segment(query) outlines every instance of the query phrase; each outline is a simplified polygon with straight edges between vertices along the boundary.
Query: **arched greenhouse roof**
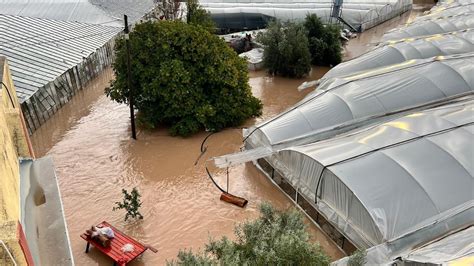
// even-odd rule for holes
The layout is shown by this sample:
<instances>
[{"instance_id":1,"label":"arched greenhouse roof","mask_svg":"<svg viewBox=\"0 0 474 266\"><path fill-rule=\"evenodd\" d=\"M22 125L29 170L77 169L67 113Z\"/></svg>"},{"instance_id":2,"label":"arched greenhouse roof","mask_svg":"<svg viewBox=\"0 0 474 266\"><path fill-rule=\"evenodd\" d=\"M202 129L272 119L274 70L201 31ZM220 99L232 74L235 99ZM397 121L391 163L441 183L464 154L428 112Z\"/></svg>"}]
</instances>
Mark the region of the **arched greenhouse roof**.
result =
<instances>
[{"instance_id":1,"label":"arched greenhouse roof","mask_svg":"<svg viewBox=\"0 0 474 266\"><path fill-rule=\"evenodd\" d=\"M420 21L440 18L454 16L467 13L474 13L474 2L468 3L463 4L458 2L452 2L454 3L446 4L439 4L434 7L426 14L422 16L415 18L415 21Z\"/></svg>"},{"instance_id":2,"label":"arched greenhouse roof","mask_svg":"<svg viewBox=\"0 0 474 266\"><path fill-rule=\"evenodd\" d=\"M398 64L332 80L321 84L317 89L290 109L271 119L257 125L247 131L247 143L254 147L275 145L292 139L301 138L324 131L329 131L341 125L369 119L374 116L380 116L443 99L474 91L474 66L473 62L474 54L463 54L446 57L439 57L421 60L411 60Z\"/></svg>"},{"instance_id":3,"label":"arched greenhouse roof","mask_svg":"<svg viewBox=\"0 0 474 266\"><path fill-rule=\"evenodd\" d=\"M415 59L422 59L440 55L450 55L466 53L474 51L474 29L468 29L457 32L452 32L421 37L413 39L413 38L399 40L382 43L372 50L358 57L346 62L339 64L327 72L321 79L322 81L339 76L343 76L375 68L401 63L408 60Z\"/></svg>"},{"instance_id":4,"label":"arched greenhouse roof","mask_svg":"<svg viewBox=\"0 0 474 266\"><path fill-rule=\"evenodd\" d=\"M394 40L398 40L408 38L418 37L427 35L440 34L448 32L458 31L467 29L474 28L474 13L467 13L453 16L449 17L443 17L425 20L415 21L407 25L388 32L383 36L382 40L385 41Z\"/></svg>"},{"instance_id":5,"label":"arched greenhouse roof","mask_svg":"<svg viewBox=\"0 0 474 266\"><path fill-rule=\"evenodd\" d=\"M230 1L206 0L200 2L201 6L210 12L212 17L216 23L218 28L232 28L237 29L242 28L247 28L251 29L264 27L269 18L276 18L282 20L300 21L304 19L307 14L315 14L325 22L329 22L331 9L333 3L329 0L307 1L244 1L234 0ZM344 20L356 27L361 26L362 29L367 29L395 16L409 10L412 4L412 0L377 0L373 1L361 0L349 0L344 2L341 15Z\"/></svg>"},{"instance_id":6,"label":"arched greenhouse roof","mask_svg":"<svg viewBox=\"0 0 474 266\"><path fill-rule=\"evenodd\" d=\"M453 229L454 223L450 223L451 219L471 208L473 201L472 195L474 168L474 151L471 146L474 135L474 97L471 95L438 107L417 112L374 126L347 133L335 138L306 145L289 148L281 151L277 155L279 159L275 168L303 195L311 202L316 203L317 208L361 249L404 237L408 234L419 234L412 236L418 241L430 239L433 230L425 235L418 230L431 226L434 220L445 225L434 235L441 235ZM462 221L457 220L455 224L467 224L473 221L465 215Z\"/></svg>"}]
</instances>

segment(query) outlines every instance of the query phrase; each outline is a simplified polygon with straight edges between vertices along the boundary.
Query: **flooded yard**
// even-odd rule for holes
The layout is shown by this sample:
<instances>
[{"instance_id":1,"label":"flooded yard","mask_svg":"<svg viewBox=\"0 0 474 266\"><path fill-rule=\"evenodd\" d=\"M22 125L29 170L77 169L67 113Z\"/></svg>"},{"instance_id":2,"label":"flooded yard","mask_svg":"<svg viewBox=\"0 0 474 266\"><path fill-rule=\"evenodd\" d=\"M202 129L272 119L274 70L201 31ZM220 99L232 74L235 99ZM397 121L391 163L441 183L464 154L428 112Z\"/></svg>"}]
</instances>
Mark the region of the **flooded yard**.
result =
<instances>
[{"instance_id":1,"label":"flooded yard","mask_svg":"<svg viewBox=\"0 0 474 266\"><path fill-rule=\"evenodd\" d=\"M232 236L234 227L238 223L258 216L258 203L268 201L280 209L293 207L289 199L250 163L230 168L230 193L249 199L249 204L243 209L219 200L220 193L209 180L204 167L210 157L238 151L242 144L242 128L230 128L211 136L206 143L207 151L197 164L201 143L208 133L202 132L187 138L171 137L165 128L149 131L139 130L137 141L130 139L129 112L128 106L115 103L103 94L113 76L110 68L90 83L88 88L80 92L33 135L32 140L37 156L49 155L54 159L75 259L77 265L110 265L111 261L92 249L88 254L84 253L86 243L79 236L87 227L105 220L139 240L153 246L160 251L156 254L149 252L130 265L161 265L175 257L180 249L189 248L196 250L203 246L210 237ZM305 79L296 80L269 76L263 71L250 73L250 83L254 95L262 100L264 107L262 116L248 121L245 126L270 118L294 104L305 96L310 90L298 92L296 88L304 81L320 78L329 68L313 68L310 76ZM123 222L124 211L112 211L113 204L122 198L121 189L137 187L142 195L143 204L141 209L144 219L136 222ZM353 57L367 49L366 44L380 38L383 32L413 17L407 13L392 21L387 26L368 31L350 42L347 57ZM335 244L314 225L307 220L314 241L318 242L333 260L345 256ZM225 171L210 167L218 182L225 187Z\"/></svg>"}]
</instances>

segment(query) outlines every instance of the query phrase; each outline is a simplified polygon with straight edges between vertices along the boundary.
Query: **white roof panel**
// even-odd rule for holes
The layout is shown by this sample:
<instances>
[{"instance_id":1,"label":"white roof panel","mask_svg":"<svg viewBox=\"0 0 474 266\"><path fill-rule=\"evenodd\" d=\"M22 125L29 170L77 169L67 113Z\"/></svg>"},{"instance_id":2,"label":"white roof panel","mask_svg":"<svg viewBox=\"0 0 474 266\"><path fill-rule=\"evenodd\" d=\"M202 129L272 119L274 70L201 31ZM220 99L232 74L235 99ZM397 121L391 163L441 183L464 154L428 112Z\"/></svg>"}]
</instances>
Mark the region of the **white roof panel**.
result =
<instances>
[{"instance_id":1,"label":"white roof panel","mask_svg":"<svg viewBox=\"0 0 474 266\"><path fill-rule=\"evenodd\" d=\"M30 96L39 88L52 81L70 68L76 65L111 39L119 32L122 28L108 26L35 18L7 15L0 15L0 54L7 57L10 64L12 75L19 98L21 102Z\"/></svg>"}]
</instances>

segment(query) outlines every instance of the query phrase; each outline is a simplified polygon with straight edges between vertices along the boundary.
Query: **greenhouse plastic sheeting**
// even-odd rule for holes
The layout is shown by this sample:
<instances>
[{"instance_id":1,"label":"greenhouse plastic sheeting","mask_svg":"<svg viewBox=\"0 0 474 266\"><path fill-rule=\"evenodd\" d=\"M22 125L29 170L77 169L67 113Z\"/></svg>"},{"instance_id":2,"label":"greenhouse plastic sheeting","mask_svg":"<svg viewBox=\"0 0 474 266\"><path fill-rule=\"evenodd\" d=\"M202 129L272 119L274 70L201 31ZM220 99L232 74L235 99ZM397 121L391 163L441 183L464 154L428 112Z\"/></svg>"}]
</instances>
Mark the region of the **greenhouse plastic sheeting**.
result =
<instances>
[{"instance_id":1,"label":"greenhouse plastic sheeting","mask_svg":"<svg viewBox=\"0 0 474 266\"><path fill-rule=\"evenodd\" d=\"M200 3L206 10L210 11L212 17L219 28L242 29L247 28L251 29L264 27L270 18L275 18L283 20L293 20L300 21L304 19L307 14L315 14L325 22L329 22L332 5L332 1L324 0L318 1L251 1L200 1ZM344 3L341 14L341 17L355 27L361 27L362 30L367 29L383 22L410 9L412 4L412 0L408 0L388 1L384 0L372 1L363 1L349 0Z\"/></svg>"},{"instance_id":2,"label":"greenhouse plastic sheeting","mask_svg":"<svg viewBox=\"0 0 474 266\"><path fill-rule=\"evenodd\" d=\"M293 107L271 119L256 125L246 131L246 146L256 147L275 145L292 139L303 138L323 132L331 132L340 125L379 115L384 115L411 107L422 105L432 101L442 100L454 96L474 92L474 53L419 60L411 60L399 64L376 69L356 75L333 79L320 85L317 90L311 93Z\"/></svg>"},{"instance_id":3,"label":"greenhouse plastic sheeting","mask_svg":"<svg viewBox=\"0 0 474 266\"><path fill-rule=\"evenodd\" d=\"M74 265L74 261L64 213L63 205L53 162L52 157L44 157L36 160L26 159L20 161L19 172L20 170L20 191L21 217L20 221L27 239L29 250L33 258L35 265L60 265L65 266ZM43 196L44 202L39 200Z\"/></svg>"},{"instance_id":4,"label":"greenhouse plastic sheeting","mask_svg":"<svg viewBox=\"0 0 474 266\"><path fill-rule=\"evenodd\" d=\"M442 18L431 19L418 21L415 21L407 25L388 32L382 37L382 41L397 40L408 38L419 37L423 36L463 30L467 29L474 28L474 13L466 13L464 14L458 15L446 18L442 17Z\"/></svg>"},{"instance_id":5,"label":"greenhouse plastic sheeting","mask_svg":"<svg viewBox=\"0 0 474 266\"><path fill-rule=\"evenodd\" d=\"M472 195L474 166L472 145L474 136L474 96L465 96L462 100L434 108L414 113L378 125L356 130L325 141L289 148L278 152L276 160L269 160L275 168L296 189L311 202L316 203L316 208L321 212L360 249L411 236L419 241L427 241L431 237L431 233L419 233L431 227L434 221L443 221L444 226L437 228L437 236L455 229L458 224L468 224L473 220L465 217L463 221L453 220L472 205Z\"/></svg>"},{"instance_id":6,"label":"greenhouse plastic sheeting","mask_svg":"<svg viewBox=\"0 0 474 266\"><path fill-rule=\"evenodd\" d=\"M474 256L474 226L471 226L466 229L454 233L434 242L410 252L410 253L402 257L402 260L423 263L427 263L440 264L452 262L468 256Z\"/></svg>"},{"instance_id":7,"label":"greenhouse plastic sheeting","mask_svg":"<svg viewBox=\"0 0 474 266\"><path fill-rule=\"evenodd\" d=\"M474 29L469 29L464 31L433 35L412 39L403 39L398 41L382 43L374 49L358 57L346 62L339 64L327 72L321 79L321 81L333 78L337 76L343 76L375 68L401 63L408 60L415 59L422 59L440 55L451 55L471 52L474 51Z\"/></svg>"},{"instance_id":8,"label":"greenhouse plastic sheeting","mask_svg":"<svg viewBox=\"0 0 474 266\"><path fill-rule=\"evenodd\" d=\"M141 0L139 1L129 0L41 0L0 0L0 13L4 14L28 17L51 19L56 20L87 23L121 27L123 24L122 18L124 13L129 16L129 22L135 22L151 10L154 6L153 0Z\"/></svg>"},{"instance_id":9,"label":"greenhouse plastic sheeting","mask_svg":"<svg viewBox=\"0 0 474 266\"><path fill-rule=\"evenodd\" d=\"M465 4L455 3L451 3L453 4L446 4L438 5L434 7L426 14L422 16L415 18L415 21L420 21L440 18L445 17L454 16L467 13L474 13L474 5L473 3Z\"/></svg>"}]
</instances>

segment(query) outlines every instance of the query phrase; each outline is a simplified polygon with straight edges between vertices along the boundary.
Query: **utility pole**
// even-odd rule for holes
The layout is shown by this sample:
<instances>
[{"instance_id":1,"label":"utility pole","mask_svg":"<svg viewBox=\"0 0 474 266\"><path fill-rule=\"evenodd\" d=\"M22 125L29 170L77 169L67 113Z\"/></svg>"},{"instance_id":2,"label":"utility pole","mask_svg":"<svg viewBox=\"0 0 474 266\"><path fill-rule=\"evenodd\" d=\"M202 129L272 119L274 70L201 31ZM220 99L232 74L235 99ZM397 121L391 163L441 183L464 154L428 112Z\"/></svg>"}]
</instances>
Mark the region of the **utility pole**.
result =
<instances>
[{"instance_id":1,"label":"utility pole","mask_svg":"<svg viewBox=\"0 0 474 266\"><path fill-rule=\"evenodd\" d=\"M136 140L135 118L134 111L134 105L133 90L131 84L131 72L130 53L129 34L128 19L127 15L124 15L124 19L125 27L124 29L126 46L127 60L127 85L129 94L129 98L130 114L131 122L132 138Z\"/></svg>"}]
</instances>

